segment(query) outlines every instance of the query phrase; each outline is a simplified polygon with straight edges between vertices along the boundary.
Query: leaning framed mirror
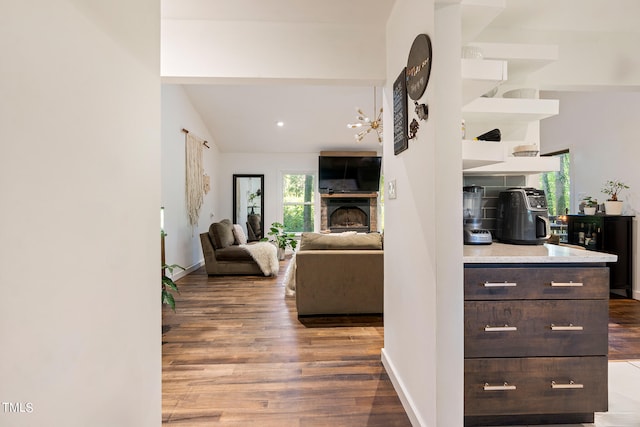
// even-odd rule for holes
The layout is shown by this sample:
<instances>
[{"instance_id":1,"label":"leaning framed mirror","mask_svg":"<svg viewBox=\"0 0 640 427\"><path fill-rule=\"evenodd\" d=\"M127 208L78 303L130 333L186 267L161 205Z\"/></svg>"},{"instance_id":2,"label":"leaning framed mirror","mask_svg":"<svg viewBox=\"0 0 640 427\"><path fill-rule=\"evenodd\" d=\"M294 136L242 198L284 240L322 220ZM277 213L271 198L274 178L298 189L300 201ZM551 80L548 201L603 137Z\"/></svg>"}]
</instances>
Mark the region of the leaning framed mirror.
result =
<instances>
[{"instance_id":1,"label":"leaning framed mirror","mask_svg":"<svg viewBox=\"0 0 640 427\"><path fill-rule=\"evenodd\" d=\"M239 224L244 230L248 241L257 241L264 237L263 210L264 212L264 175L250 174L233 174L233 224Z\"/></svg>"}]
</instances>

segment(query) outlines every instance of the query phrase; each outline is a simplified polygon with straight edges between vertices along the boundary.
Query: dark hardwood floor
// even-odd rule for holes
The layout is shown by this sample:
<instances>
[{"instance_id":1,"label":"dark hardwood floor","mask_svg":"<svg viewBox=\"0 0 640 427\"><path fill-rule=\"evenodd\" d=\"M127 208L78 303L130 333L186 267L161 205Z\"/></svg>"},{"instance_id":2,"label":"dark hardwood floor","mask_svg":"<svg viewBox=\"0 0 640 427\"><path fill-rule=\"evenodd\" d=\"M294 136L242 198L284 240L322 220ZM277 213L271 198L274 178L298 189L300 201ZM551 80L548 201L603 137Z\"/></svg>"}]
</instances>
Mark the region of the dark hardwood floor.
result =
<instances>
[{"instance_id":1,"label":"dark hardwood floor","mask_svg":"<svg viewBox=\"0 0 640 427\"><path fill-rule=\"evenodd\" d=\"M302 324L297 318L294 298L284 296L283 275L288 259L281 263L279 278L248 276L207 277L203 268L177 281L182 293L176 297L176 313L166 308L163 312L163 346L162 405L163 423L188 426L320 426L411 426L409 421L380 360L380 351L383 346L382 317L307 318Z\"/></svg>"},{"instance_id":2,"label":"dark hardwood floor","mask_svg":"<svg viewBox=\"0 0 640 427\"><path fill-rule=\"evenodd\" d=\"M640 360L640 301L631 299L620 298L612 294L609 305L609 360Z\"/></svg>"},{"instance_id":3,"label":"dark hardwood floor","mask_svg":"<svg viewBox=\"0 0 640 427\"><path fill-rule=\"evenodd\" d=\"M182 426L275 426L279 427L336 426L411 426L407 416L380 362L380 350L383 345L382 319L377 317L310 318L300 322L297 318L294 298L284 298L283 274L289 259L281 263L280 274L277 278L250 276L207 277L203 268L178 281L182 293L177 296L177 308L175 313L165 307L163 316L163 343L162 408L163 424L178 424ZM640 301L612 297L610 304L609 343L609 360L640 360Z\"/></svg>"}]
</instances>

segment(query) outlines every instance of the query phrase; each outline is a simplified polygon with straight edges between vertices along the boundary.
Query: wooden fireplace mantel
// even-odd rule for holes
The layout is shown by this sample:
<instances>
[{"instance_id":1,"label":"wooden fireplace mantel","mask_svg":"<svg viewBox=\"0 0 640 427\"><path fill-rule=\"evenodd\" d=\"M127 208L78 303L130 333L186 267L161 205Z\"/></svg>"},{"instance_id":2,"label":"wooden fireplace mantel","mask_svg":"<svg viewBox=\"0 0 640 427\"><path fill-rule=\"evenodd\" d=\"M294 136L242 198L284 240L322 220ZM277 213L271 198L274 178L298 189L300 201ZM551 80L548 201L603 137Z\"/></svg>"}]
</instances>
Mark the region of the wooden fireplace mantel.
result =
<instances>
[{"instance_id":1,"label":"wooden fireplace mantel","mask_svg":"<svg viewBox=\"0 0 640 427\"><path fill-rule=\"evenodd\" d=\"M337 193L329 194L325 193L321 194L321 198L375 198L379 197L377 192L372 192L370 193Z\"/></svg>"},{"instance_id":2,"label":"wooden fireplace mantel","mask_svg":"<svg viewBox=\"0 0 640 427\"><path fill-rule=\"evenodd\" d=\"M372 157L378 155L376 151L321 151L319 156L328 156L349 157Z\"/></svg>"}]
</instances>

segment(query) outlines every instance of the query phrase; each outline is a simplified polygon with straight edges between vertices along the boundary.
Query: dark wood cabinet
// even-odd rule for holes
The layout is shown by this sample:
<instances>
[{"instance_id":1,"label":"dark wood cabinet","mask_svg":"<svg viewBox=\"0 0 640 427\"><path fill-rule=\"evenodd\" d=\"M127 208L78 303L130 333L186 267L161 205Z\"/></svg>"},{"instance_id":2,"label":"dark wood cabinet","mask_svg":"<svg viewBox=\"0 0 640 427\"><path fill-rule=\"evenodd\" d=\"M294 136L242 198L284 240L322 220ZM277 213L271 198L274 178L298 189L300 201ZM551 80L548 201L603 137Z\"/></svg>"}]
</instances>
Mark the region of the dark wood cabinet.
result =
<instances>
[{"instance_id":1,"label":"dark wood cabinet","mask_svg":"<svg viewBox=\"0 0 640 427\"><path fill-rule=\"evenodd\" d=\"M606 411L608 407L607 373L609 270L603 263L587 264L523 264L510 266L497 264L466 264L464 278L464 386L465 426L555 424L593 422L595 412Z\"/></svg>"},{"instance_id":2,"label":"dark wood cabinet","mask_svg":"<svg viewBox=\"0 0 640 427\"><path fill-rule=\"evenodd\" d=\"M482 358L465 360L465 381L475 385L465 390L465 411L474 414L474 420L480 421L480 425L496 425L495 419L505 419L507 425L512 426L517 422L531 424L543 423L543 414L554 424L565 423L561 420L569 414L593 413L594 408L605 411L608 398L607 373L607 357L581 357L577 363L575 358L544 357L526 358ZM493 423L488 421L497 414L506 414L495 418ZM505 385L504 378L508 378L509 382ZM555 421L552 414L556 414Z\"/></svg>"},{"instance_id":3,"label":"dark wood cabinet","mask_svg":"<svg viewBox=\"0 0 640 427\"><path fill-rule=\"evenodd\" d=\"M610 289L624 290L628 298L632 298L633 266L633 249L632 232L633 216L605 215L567 215L567 223L568 243L581 246L589 250L604 252L617 255L619 260L614 263L608 263L610 270Z\"/></svg>"}]
</instances>

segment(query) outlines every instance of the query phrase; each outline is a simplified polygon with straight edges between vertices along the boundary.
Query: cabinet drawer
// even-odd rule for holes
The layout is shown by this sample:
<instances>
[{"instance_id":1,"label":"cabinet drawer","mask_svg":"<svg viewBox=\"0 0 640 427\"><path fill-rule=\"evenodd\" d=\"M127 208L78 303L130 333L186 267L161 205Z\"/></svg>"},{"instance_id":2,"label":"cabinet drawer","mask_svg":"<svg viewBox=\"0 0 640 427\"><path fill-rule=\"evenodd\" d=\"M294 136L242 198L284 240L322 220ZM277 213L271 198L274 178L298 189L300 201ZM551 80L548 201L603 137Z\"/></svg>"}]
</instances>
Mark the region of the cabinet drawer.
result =
<instances>
[{"instance_id":1,"label":"cabinet drawer","mask_svg":"<svg viewBox=\"0 0 640 427\"><path fill-rule=\"evenodd\" d=\"M523 300L521 301L468 301L464 303L464 339L465 357L498 357L539 356L606 355L608 350L608 302L604 300L553 300L539 301Z\"/></svg>"},{"instance_id":2,"label":"cabinet drawer","mask_svg":"<svg viewBox=\"0 0 640 427\"><path fill-rule=\"evenodd\" d=\"M607 357L568 357L566 358L516 358L494 359L473 359L465 360L465 415L470 416L499 414L503 415L581 413L599 411L606 411L608 407L607 384Z\"/></svg>"},{"instance_id":3,"label":"cabinet drawer","mask_svg":"<svg viewBox=\"0 0 640 427\"><path fill-rule=\"evenodd\" d=\"M467 267L464 271L464 290L465 300L535 299L607 299L609 294L609 267L581 267L513 268L473 268Z\"/></svg>"}]
</instances>

